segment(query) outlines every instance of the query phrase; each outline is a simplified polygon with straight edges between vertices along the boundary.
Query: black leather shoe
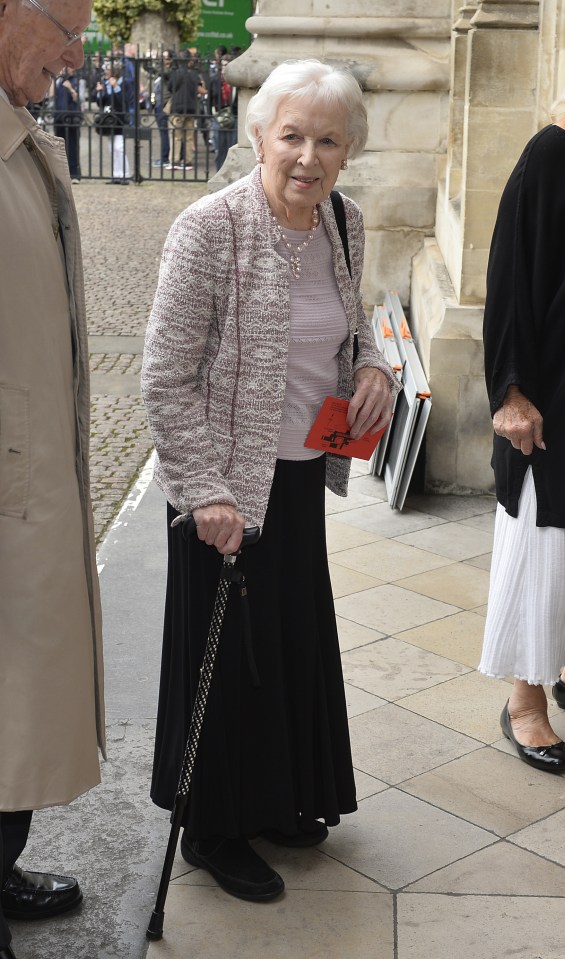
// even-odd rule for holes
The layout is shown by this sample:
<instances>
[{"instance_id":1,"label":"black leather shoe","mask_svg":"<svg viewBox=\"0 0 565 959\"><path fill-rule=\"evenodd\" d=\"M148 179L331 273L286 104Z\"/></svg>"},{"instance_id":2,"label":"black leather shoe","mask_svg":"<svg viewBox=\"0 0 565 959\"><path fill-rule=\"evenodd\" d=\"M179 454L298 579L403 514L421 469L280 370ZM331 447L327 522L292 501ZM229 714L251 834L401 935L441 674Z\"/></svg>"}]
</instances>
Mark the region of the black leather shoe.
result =
<instances>
[{"instance_id":1,"label":"black leather shoe","mask_svg":"<svg viewBox=\"0 0 565 959\"><path fill-rule=\"evenodd\" d=\"M556 703L560 708L565 709L565 683L560 679L552 686L552 694L553 698Z\"/></svg>"},{"instance_id":2,"label":"black leather shoe","mask_svg":"<svg viewBox=\"0 0 565 959\"><path fill-rule=\"evenodd\" d=\"M324 823L314 820L306 821L301 818L299 824L299 829L297 833L290 835L285 834L275 829L265 829L258 835L277 845L294 848L302 848L319 845L328 838L328 830Z\"/></svg>"},{"instance_id":3,"label":"black leather shoe","mask_svg":"<svg viewBox=\"0 0 565 959\"><path fill-rule=\"evenodd\" d=\"M513 732L509 715L507 702L502 712L500 720L501 729L506 737L514 746L520 759L538 769L550 772L560 773L565 771L565 745L562 741L556 744L544 747L524 746L517 741Z\"/></svg>"},{"instance_id":4,"label":"black leather shoe","mask_svg":"<svg viewBox=\"0 0 565 959\"><path fill-rule=\"evenodd\" d=\"M239 898L250 901L264 902L272 900L284 891L284 883L280 875L273 870L251 847L246 839L232 839L220 837L204 840L190 840L183 835L181 842L181 853L184 859L192 865L207 870L225 891Z\"/></svg>"},{"instance_id":5,"label":"black leather shoe","mask_svg":"<svg viewBox=\"0 0 565 959\"><path fill-rule=\"evenodd\" d=\"M3 949L0 949L0 959L16 959L16 957L9 945Z\"/></svg>"},{"instance_id":6,"label":"black leather shoe","mask_svg":"<svg viewBox=\"0 0 565 959\"><path fill-rule=\"evenodd\" d=\"M65 912L77 906L82 900L82 893L76 879L69 877L25 871L15 865L3 886L0 895L2 909L7 919L35 920L48 918Z\"/></svg>"}]
</instances>

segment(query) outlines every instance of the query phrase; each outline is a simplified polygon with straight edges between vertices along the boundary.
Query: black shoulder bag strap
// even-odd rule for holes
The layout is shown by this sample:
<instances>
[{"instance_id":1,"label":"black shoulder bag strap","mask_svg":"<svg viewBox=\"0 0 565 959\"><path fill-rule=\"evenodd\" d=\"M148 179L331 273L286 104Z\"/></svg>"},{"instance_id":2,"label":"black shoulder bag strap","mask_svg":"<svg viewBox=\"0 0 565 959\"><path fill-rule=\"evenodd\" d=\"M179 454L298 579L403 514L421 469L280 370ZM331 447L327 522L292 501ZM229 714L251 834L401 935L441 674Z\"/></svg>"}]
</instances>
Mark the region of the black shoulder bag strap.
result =
<instances>
[{"instance_id":1,"label":"black shoulder bag strap","mask_svg":"<svg viewBox=\"0 0 565 959\"><path fill-rule=\"evenodd\" d=\"M335 190L330 192L330 197L332 204L338 230L342 244L347 265L351 277L351 266L347 233L345 210L342 195ZM359 350L358 339L358 334L355 330L353 342L353 366L357 359Z\"/></svg>"}]
</instances>

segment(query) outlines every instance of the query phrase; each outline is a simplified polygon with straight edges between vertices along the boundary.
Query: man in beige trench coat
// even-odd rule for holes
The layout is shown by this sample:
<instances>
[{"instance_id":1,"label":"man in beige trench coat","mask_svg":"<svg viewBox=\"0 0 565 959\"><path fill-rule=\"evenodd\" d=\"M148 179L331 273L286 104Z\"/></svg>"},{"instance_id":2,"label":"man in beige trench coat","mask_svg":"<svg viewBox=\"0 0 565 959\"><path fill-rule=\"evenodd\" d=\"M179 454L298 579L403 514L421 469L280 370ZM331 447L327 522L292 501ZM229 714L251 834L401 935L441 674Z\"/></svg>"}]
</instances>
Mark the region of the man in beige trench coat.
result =
<instances>
[{"instance_id":1,"label":"man in beige trench coat","mask_svg":"<svg viewBox=\"0 0 565 959\"><path fill-rule=\"evenodd\" d=\"M98 748L104 749L101 623L88 478L89 407L88 358L80 243L63 141L44 134L24 108L25 103L42 100L55 76L65 67L79 68L83 62L81 33L89 23L92 0L0 0L0 864L2 868L0 899L0 959L14 959L7 919L46 918L76 906L83 896L75 879L25 871L16 862L26 843L32 810L67 803L100 781Z\"/></svg>"}]
</instances>

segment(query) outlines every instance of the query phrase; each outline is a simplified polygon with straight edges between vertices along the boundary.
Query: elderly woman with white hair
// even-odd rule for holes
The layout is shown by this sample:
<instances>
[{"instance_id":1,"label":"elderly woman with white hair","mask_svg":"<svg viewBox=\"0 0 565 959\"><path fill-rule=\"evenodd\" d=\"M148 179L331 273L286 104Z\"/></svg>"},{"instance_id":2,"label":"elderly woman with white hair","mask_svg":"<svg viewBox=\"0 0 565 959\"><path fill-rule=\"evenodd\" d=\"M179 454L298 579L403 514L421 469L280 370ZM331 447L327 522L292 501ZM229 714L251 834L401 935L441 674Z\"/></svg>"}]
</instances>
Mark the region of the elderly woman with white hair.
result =
<instances>
[{"instance_id":1,"label":"elderly woman with white hair","mask_svg":"<svg viewBox=\"0 0 565 959\"><path fill-rule=\"evenodd\" d=\"M553 106L554 123L543 128L527 144L503 192L489 257L484 325L485 369L495 435L493 462L498 500L488 610L480 671L495 678L514 677L514 683L501 717L501 727L520 758L541 771L565 772L565 745L550 723L544 684L553 686L554 700L565 709L565 684L561 675L565 657L565 498L562 491L565 466L565 266L562 250L565 210L563 171L565 167L565 101Z\"/></svg>"},{"instance_id":2,"label":"elderly woman with white hair","mask_svg":"<svg viewBox=\"0 0 565 959\"><path fill-rule=\"evenodd\" d=\"M350 399L348 419L353 437L378 429L390 419L396 385L394 375L375 346L359 295L365 238L361 211L349 198L330 196L340 170L362 151L367 137L367 119L358 82L349 73L310 59L277 66L250 102L245 123L258 160L252 174L196 202L178 217L165 244L157 292L147 334L141 386L158 455L156 479L168 498L169 564L152 798L160 807L172 808L223 555L238 551L244 526L259 525L262 538L237 558L247 580L254 651L246 647L239 599L229 599L192 785L180 851L189 863L207 869L227 892L244 899L264 902L282 893L284 882L248 843L259 835L277 844L299 847L321 843L343 814L357 809L337 632L325 547L324 486L346 496L350 460L304 447L305 439L326 395ZM336 199L345 215L347 256L333 212ZM197 536L183 537L181 520L189 513L196 519ZM353 360L354 331L358 330L358 353ZM256 662L259 684L253 682Z\"/></svg>"}]
</instances>

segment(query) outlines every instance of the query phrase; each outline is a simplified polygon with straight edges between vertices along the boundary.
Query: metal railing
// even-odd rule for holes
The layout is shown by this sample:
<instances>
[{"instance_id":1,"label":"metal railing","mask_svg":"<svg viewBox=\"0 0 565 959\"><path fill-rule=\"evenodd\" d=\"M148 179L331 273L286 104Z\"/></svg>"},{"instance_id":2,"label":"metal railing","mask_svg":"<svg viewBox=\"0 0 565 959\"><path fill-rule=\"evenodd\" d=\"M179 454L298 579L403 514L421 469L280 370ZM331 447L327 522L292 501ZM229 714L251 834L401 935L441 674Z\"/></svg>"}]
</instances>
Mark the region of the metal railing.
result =
<instances>
[{"instance_id":1,"label":"metal railing","mask_svg":"<svg viewBox=\"0 0 565 959\"><path fill-rule=\"evenodd\" d=\"M196 112L189 112L168 113L163 109L171 97L169 84L175 70L188 69L198 72L200 91L208 91L211 73L209 62L182 61L163 57L130 59L127 65L123 57L100 59L90 55L83 66L71 79L76 95L72 97L53 95L32 109L38 121L46 130L65 139L72 179L82 178L140 182L147 180L170 182L205 181L216 172L215 153L219 133L209 110L207 92L200 92L196 99ZM110 94L109 76L118 79Z\"/></svg>"}]
</instances>

